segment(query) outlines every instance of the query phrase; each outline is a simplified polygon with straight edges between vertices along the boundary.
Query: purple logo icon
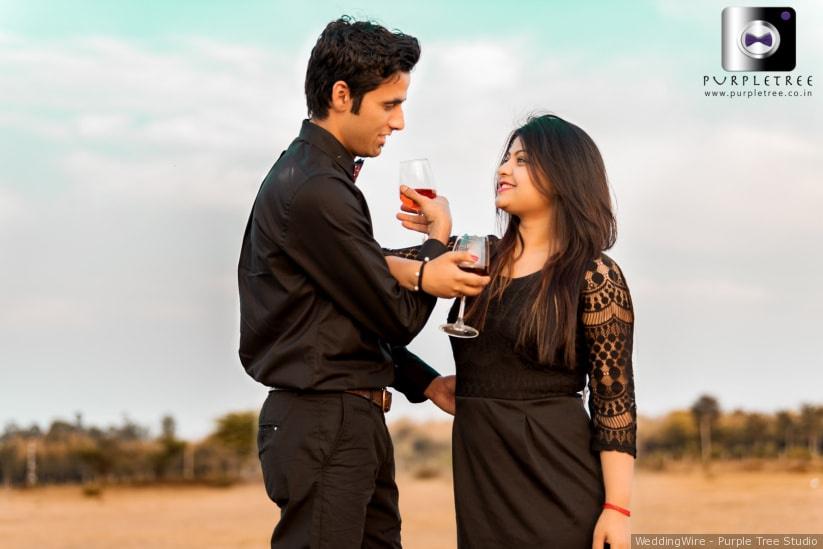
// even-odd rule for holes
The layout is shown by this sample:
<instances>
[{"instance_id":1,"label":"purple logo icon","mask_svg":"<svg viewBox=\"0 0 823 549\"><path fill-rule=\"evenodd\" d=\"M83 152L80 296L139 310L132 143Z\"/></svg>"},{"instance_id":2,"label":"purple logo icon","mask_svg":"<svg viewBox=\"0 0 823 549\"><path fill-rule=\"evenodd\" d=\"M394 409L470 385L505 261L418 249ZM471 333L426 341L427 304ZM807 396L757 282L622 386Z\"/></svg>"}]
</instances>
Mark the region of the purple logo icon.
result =
<instances>
[{"instance_id":1,"label":"purple logo icon","mask_svg":"<svg viewBox=\"0 0 823 549\"><path fill-rule=\"evenodd\" d=\"M795 10L789 6L775 7L727 7L722 12L722 67L728 71L792 71L795 66L796 21L797 16Z\"/></svg>"},{"instance_id":2,"label":"purple logo icon","mask_svg":"<svg viewBox=\"0 0 823 549\"><path fill-rule=\"evenodd\" d=\"M763 59L769 57L777 51L780 43L780 35L777 29L770 22L762 20L755 20L749 22L740 33L739 47L743 54L753 59Z\"/></svg>"},{"instance_id":3,"label":"purple logo icon","mask_svg":"<svg viewBox=\"0 0 823 549\"><path fill-rule=\"evenodd\" d=\"M771 32L758 37L750 33L746 33L744 37L744 44L747 48L756 43L760 43L767 47L771 47L773 42Z\"/></svg>"}]
</instances>

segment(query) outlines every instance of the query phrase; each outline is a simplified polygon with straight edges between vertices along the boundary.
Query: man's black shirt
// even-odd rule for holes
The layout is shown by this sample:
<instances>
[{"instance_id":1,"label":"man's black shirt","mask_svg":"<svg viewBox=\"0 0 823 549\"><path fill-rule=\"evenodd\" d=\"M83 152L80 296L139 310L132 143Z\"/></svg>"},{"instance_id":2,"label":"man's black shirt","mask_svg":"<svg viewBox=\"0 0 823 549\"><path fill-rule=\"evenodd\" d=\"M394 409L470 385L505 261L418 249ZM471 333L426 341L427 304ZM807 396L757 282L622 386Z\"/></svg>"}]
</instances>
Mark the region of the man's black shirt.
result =
<instances>
[{"instance_id":1,"label":"man's black shirt","mask_svg":"<svg viewBox=\"0 0 823 549\"><path fill-rule=\"evenodd\" d=\"M437 298L403 289L391 275L380 247L374 239L371 220L365 198L354 182L354 157L327 131L306 119L299 134L270 170L259 190L245 231L238 269L241 318L239 355L242 363L253 379L270 387L317 391L375 388L393 385L414 402L426 400L422 393L437 373L420 361L402 360L403 350L392 364L391 347L404 346L424 327ZM438 256L445 246L431 239L421 250L421 255Z\"/></svg>"}]
</instances>

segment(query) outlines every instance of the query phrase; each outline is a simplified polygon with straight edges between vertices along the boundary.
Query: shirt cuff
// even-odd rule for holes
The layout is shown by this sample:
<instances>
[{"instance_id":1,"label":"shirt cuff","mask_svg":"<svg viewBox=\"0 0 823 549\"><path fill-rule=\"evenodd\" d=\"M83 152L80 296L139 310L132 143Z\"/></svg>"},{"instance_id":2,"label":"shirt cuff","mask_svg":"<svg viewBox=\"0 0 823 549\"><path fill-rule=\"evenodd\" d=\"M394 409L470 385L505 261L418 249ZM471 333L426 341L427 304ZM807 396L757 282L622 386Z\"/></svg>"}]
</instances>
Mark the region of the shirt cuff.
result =
<instances>
[{"instance_id":1,"label":"shirt cuff","mask_svg":"<svg viewBox=\"0 0 823 549\"><path fill-rule=\"evenodd\" d=\"M394 364L395 379L391 386L405 395L409 402L416 403L424 402L427 398L423 393L435 378L440 377L439 373L418 357L409 351L405 347L392 345L390 350Z\"/></svg>"},{"instance_id":2,"label":"shirt cuff","mask_svg":"<svg viewBox=\"0 0 823 549\"><path fill-rule=\"evenodd\" d=\"M419 250L417 260L425 260L426 257L430 260L434 259L439 256L448 251L448 247L437 239L429 239L424 243L423 243Z\"/></svg>"}]
</instances>

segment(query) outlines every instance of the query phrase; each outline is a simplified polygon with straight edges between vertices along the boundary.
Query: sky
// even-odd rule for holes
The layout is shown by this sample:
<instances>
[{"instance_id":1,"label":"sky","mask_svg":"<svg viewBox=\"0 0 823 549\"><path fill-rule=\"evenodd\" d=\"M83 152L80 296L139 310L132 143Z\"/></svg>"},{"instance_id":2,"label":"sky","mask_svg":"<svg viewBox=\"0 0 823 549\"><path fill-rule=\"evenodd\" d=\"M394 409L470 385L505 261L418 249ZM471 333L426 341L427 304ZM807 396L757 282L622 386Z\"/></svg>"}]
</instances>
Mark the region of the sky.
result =
<instances>
[{"instance_id":1,"label":"sky","mask_svg":"<svg viewBox=\"0 0 823 549\"><path fill-rule=\"evenodd\" d=\"M823 287L817 281L823 265L818 249L823 240L821 163L823 110L816 78L823 78L823 47L815 37L823 22L823 7L814 1L792 2L797 14L797 67L789 75L814 78L810 97L705 97L704 76L722 77L720 41L722 1L547 2L350 2L82 1L70 3L0 0L0 423L41 424L81 412L88 423L107 425L129 418L158 431L161 416L172 414L183 437L204 437L224 412L259 409L268 390L247 377L237 357L239 312L235 269L247 216L263 176L295 136L306 111L302 85L309 53L324 24L345 13L417 36L423 48L405 107L407 129L391 137L380 157L368 160L357 182L369 201L376 237L387 248L420 242L396 223L398 162L419 157L430 158L439 192L450 199L455 232L494 233L493 172L508 133L532 113L554 112L584 128L597 142L606 163L618 218L619 241L609 253L621 266L631 290L636 314L634 364L638 412L649 416L688 406L705 392L718 397L722 408L770 411L820 401L823 367L817 346ZM442 299L429 324L409 347L443 373L455 371L447 337L437 330L450 304ZM445 418L432 404L411 405L399 396L389 418Z\"/></svg>"}]
</instances>

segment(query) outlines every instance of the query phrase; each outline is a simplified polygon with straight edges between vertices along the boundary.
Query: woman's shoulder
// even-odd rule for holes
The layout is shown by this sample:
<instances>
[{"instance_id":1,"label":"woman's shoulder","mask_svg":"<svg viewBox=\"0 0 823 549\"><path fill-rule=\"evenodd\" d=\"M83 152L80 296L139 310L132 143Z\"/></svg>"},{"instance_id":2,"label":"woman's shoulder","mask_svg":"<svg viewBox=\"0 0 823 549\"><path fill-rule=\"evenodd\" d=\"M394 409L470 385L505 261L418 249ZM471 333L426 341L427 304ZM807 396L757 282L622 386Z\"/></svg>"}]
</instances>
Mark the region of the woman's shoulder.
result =
<instances>
[{"instance_id":1,"label":"woman's shoulder","mask_svg":"<svg viewBox=\"0 0 823 549\"><path fill-rule=\"evenodd\" d=\"M587 265L585 271L585 278L584 291L593 291L607 285L622 287L627 287L626 280L622 270L616 261L604 252L601 252L598 257L591 260Z\"/></svg>"},{"instance_id":2,"label":"woman's shoulder","mask_svg":"<svg viewBox=\"0 0 823 549\"><path fill-rule=\"evenodd\" d=\"M633 307L629 289L621 268L615 260L605 253L601 253L598 257L594 258L586 267L581 299L581 310L586 324L603 322L604 318L600 317L615 315L626 321L631 321Z\"/></svg>"}]
</instances>

